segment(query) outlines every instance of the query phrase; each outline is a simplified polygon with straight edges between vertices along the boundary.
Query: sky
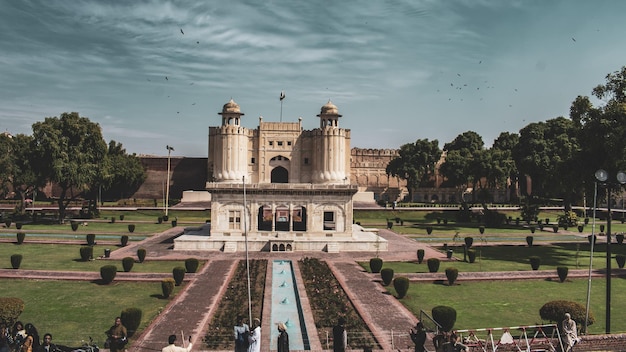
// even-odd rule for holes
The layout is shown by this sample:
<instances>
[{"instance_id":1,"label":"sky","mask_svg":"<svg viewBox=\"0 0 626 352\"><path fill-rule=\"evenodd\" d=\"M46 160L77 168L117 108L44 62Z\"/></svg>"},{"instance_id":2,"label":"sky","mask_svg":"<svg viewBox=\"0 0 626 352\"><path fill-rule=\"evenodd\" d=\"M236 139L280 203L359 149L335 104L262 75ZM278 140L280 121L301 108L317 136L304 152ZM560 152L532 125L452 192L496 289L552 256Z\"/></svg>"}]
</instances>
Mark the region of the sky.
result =
<instances>
[{"instance_id":1,"label":"sky","mask_svg":"<svg viewBox=\"0 0 626 352\"><path fill-rule=\"evenodd\" d=\"M302 116L304 129L318 128L320 108L330 100L340 109L340 126L351 130L351 146L361 148L396 148L419 139L438 140L441 147L465 131L475 131L489 147L501 132L517 132L528 124L568 115L570 104L579 95L590 96L592 88L605 82L605 76L626 66L626 0L545 0L351 0L333 1L275 0L251 1L155 0L113 1L97 0L0 0L0 131L32 135L32 123L74 111L100 125L105 139L120 142L130 154L167 155L166 144L175 147L172 156L206 157L208 153L208 127L221 125L220 110L232 97L243 111L242 126L256 128L261 115L265 121L295 122ZM286 94L281 106L279 97L282 90Z\"/></svg>"}]
</instances>

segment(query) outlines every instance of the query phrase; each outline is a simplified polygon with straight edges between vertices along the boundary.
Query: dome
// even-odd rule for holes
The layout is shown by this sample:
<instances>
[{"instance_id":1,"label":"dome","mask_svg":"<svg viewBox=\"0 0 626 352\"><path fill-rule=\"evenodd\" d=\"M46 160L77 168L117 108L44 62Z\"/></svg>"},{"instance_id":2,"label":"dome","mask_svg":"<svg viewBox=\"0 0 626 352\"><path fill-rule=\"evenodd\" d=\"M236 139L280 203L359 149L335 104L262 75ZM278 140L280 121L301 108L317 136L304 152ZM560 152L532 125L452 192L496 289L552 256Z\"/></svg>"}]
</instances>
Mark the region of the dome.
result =
<instances>
[{"instance_id":1,"label":"dome","mask_svg":"<svg viewBox=\"0 0 626 352\"><path fill-rule=\"evenodd\" d=\"M341 116L338 112L338 108L329 100L325 105L321 107L321 111L319 116L322 115L336 115Z\"/></svg>"},{"instance_id":2,"label":"dome","mask_svg":"<svg viewBox=\"0 0 626 352\"><path fill-rule=\"evenodd\" d=\"M230 113L241 113L240 108L240 106L231 98L229 102L223 105L223 108L221 114Z\"/></svg>"}]
</instances>

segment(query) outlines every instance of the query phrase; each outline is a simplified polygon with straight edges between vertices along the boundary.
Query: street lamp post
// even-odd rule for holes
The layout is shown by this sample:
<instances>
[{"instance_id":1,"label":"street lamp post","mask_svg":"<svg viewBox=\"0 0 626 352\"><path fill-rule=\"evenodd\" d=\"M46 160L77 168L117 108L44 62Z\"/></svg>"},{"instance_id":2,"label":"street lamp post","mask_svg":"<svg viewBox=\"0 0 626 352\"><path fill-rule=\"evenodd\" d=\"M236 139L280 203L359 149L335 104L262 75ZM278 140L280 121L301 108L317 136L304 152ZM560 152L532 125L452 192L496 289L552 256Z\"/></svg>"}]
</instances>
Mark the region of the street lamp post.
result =
<instances>
[{"instance_id":1,"label":"street lamp post","mask_svg":"<svg viewBox=\"0 0 626 352\"><path fill-rule=\"evenodd\" d=\"M612 199L611 194L613 182L607 182L609 177L608 173L602 169L600 169L595 172L595 178L606 186L607 194L607 214L606 251L606 313L605 330L606 334L610 334L610 327L611 315L610 311L611 305L611 264L612 259L611 246L611 222L612 218L611 209L611 205ZM626 173L620 171L616 173L616 178L619 183L618 185L622 185L626 183Z\"/></svg>"},{"instance_id":2,"label":"street lamp post","mask_svg":"<svg viewBox=\"0 0 626 352\"><path fill-rule=\"evenodd\" d=\"M165 205L165 216L168 216L169 194L170 186L170 171L171 165L170 161L171 151L174 151L174 148L168 145L167 144L166 148L168 151L167 172L166 196Z\"/></svg>"}]
</instances>

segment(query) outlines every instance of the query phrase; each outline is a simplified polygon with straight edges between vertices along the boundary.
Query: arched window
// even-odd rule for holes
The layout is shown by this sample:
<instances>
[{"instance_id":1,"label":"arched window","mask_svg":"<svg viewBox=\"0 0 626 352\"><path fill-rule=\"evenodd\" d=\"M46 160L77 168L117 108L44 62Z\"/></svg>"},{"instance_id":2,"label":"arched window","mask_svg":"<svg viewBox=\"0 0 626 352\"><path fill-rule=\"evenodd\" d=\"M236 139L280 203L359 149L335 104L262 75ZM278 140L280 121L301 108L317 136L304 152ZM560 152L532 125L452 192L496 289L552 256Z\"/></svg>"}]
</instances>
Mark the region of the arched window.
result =
<instances>
[{"instance_id":1,"label":"arched window","mask_svg":"<svg viewBox=\"0 0 626 352\"><path fill-rule=\"evenodd\" d=\"M288 183L288 170L281 166L276 166L271 172L271 183Z\"/></svg>"}]
</instances>

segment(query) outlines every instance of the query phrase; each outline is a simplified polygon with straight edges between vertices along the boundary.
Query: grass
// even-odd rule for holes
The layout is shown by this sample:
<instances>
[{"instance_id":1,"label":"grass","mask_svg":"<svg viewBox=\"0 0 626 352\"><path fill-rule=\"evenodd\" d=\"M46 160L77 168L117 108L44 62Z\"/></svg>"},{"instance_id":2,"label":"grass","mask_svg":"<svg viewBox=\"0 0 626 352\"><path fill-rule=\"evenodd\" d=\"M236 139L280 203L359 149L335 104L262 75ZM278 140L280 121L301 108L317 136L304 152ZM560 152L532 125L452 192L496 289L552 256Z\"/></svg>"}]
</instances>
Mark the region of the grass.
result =
<instances>
[{"instance_id":1,"label":"grass","mask_svg":"<svg viewBox=\"0 0 626 352\"><path fill-rule=\"evenodd\" d=\"M539 256L541 260L540 270L556 270L556 266L566 266L572 269L588 269L590 255L589 246L587 242L581 244L566 243L547 245L535 245L531 247L520 245L483 246L473 247L477 254L476 263L463 262L463 253L461 248L453 248L455 257L459 257L460 261L442 261L439 272L443 272L448 267L455 267L461 272L516 271L531 270L529 256ZM392 268L395 273L424 273L429 271L426 262L427 258L421 264L417 264L417 253L415 262L383 262L383 268ZM606 244L597 244L594 249L593 267L597 269L606 267ZM618 245L614 244L610 247L613 257L617 254L626 254L626 244ZM367 270L369 270L369 262L358 263ZM612 260L612 267L617 268L616 260Z\"/></svg>"},{"instance_id":2,"label":"grass","mask_svg":"<svg viewBox=\"0 0 626 352\"><path fill-rule=\"evenodd\" d=\"M457 319L454 329L470 329L494 327L507 327L542 323L538 312L542 305L553 300L570 300L586 305L588 280L584 279L567 280L563 283L547 280L502 281L480 282L460 282L452 286L436 283L411 283L407 296L400 300L418 318L421 309L430 315L433 307L440 305L453 307L457 312ZM595 317L595 323L589 327L589 333L594 334L605 333L605 296L606 284L603 279L593 279L590 310ZM626 333L626 320L619 313L626 311L626 300L618 299L618 293L626 291L626 280L622 278L612 280L612 290L613 298L611 306L611 333ZM387 288L392 295L397 294L391 285Z\"/></svg>"},{"instance_id":3,"label":"grass","mask_svg":"<svg viewBox=\"0 0 626 352\"><path fill-rule=\"evenodd\" d=\"M22 280L0 279L0 297L20 297L25 303L25 308L19 319L25 323L34 323L42 337L44 333L50 332L54 337L54 343L72 346L80 346L82 340L87 341L91 335L101 348L105 339L105 331L113 324L115 317L120 315L121 311L126 308L134 307L142 310L142 322L135 337L159 314L168 303L171 298L181 290L183 286L175 287L174 292L169 299L162 299L161 282L115 282L110 285L100 285L89 282Z\"/></svg>"},{"instance_id":4,"label":"grass","mask_svg":"<svg viewBox=\"0 0 626 352\"><path fill-rule=\"evenodd\" d=\"M88 271L99 272L101 266L112 264L117 266L119 271L123 271L121 260L95 260L84 262L80 260L80 245L54 244L41 244L27 243L20 245L12 243L0 243L0 268L11 268L10 256L14 254L22 254L23 258L20 269L25 270L41 270ZM173 267L180 266L184 267L184 261L163 261L153 260L149 257L142 263L136 262L131 271L144 273L149 272L163 273L172 272ZM103 254L105 248L117 249L116 247L96 245L94 248L94 256L98 256ZM200 265L204 265L202 261Z\"/></svg>"}]
</instances>

